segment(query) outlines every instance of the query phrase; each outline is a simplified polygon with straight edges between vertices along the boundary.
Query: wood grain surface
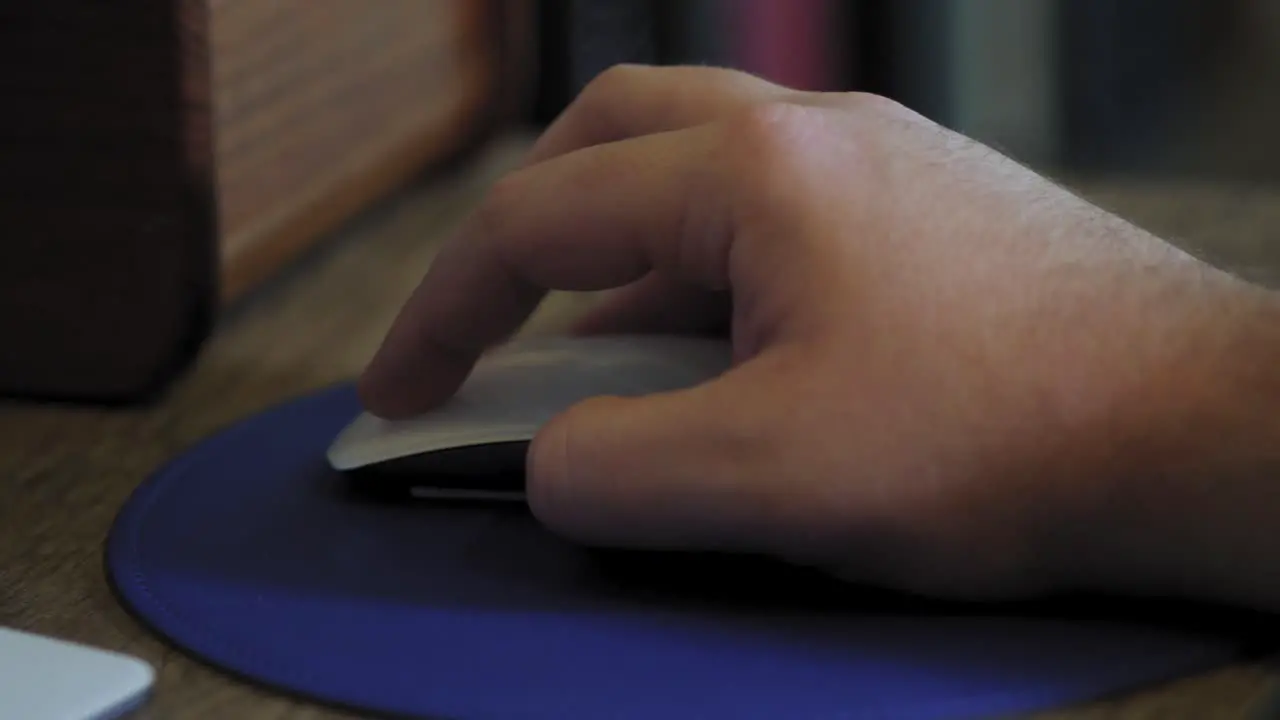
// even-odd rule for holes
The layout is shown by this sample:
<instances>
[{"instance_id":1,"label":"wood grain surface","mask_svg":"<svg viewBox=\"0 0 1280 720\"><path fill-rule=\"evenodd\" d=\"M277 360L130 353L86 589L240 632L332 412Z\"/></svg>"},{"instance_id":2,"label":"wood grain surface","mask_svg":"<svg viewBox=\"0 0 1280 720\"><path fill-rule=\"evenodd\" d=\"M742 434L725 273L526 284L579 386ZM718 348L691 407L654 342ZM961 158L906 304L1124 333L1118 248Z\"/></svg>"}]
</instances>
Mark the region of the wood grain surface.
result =
<instances>
[{"instance_id":1,"label":"wood grain surface","mask_svg":"<svg viewBox=\"0 0 1280 720\"><path fill-rule=\"evenodd\" d=\"M489 107L497 107L504 32L497 2L488 0L207 0L211 66L211 87L219 209L223 298L234 299L269 275L320 235L433 161L439 160L489 129Z\"/></svg>"},{"instance_id":2,"label":"wood grain surface","mask_svg":"<svg viewBox=\"0 0 1280 720\"><path fill-rule=\"evenodd\" d=\"M281 269L326 233L428 165L444 163L492 131L501 112L511 107L507 83L529 83L516 69L532 26L519 12L528 0L143 0L119 4L62 0L0 3L0 139L4 149L0 173L0 394L118 401L140 400L164 389L199 347L214 313Z\"/></svg>"},{"instance_id":3,"label":"wood grain surface","mask_svg":"<svg viewBox=\"0 0 1280 720\"><path fill-rule=\"evenodd\" d=\"M445 181L413 187L341 231L294 272L236 306L223 321L190 376L153 407L112 411L12 403L0 405L0 624L137 654L158 668L158 685L152 701L136 716L141 719L202 719L289 720L353 717L246 685L193 661L146 632L118 606L107 586L102 565L102 544L115 514L133 488L158 465L214 430L289 397L353 376L371 354L396 309L430 262L437 247L497 173L510 166L523 143L500 145L479 164ZM1099 187L1095 194L1103 202L1156 229L1179 236L1231 263L1280 268L1280 191L1206 185L1201 187ZM1044 715L1057 720L1137 720L1151 718L1243 718L1273 687L1273 679L1262 666L1239 665L1132 695ZM556 295L529 325L531 334L555 329L583 305L583 298Z\"/></svg>"}]
</instances>

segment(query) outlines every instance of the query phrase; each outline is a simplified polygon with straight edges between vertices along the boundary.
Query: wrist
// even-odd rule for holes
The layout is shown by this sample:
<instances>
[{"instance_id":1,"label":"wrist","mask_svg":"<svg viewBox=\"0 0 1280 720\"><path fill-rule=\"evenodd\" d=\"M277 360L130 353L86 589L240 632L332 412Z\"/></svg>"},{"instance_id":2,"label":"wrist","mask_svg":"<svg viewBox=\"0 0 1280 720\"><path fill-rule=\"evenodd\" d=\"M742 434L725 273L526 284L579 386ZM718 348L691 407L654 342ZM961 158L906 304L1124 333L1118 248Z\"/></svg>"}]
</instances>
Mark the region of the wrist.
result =
<instances>
[{"instance_id":1,"label":"wrist","mask_svg":"<svg viewBox=\"0 0 1280 720\"><path fill-rule=\"evenodd\" d=\"M1071 475L1080 490L1052 532L1051 560L1064 584L1078 588L1140 594L1173 595L1280 608L1280 569L1280 533L1280 295L1203 268L1197 278L1163 305L1134 314L1143 321L1125 333L1131 342L1098 384L1104 398L1097 407L1106 409L1091 419Z\"/></svg>"}]
</instances>

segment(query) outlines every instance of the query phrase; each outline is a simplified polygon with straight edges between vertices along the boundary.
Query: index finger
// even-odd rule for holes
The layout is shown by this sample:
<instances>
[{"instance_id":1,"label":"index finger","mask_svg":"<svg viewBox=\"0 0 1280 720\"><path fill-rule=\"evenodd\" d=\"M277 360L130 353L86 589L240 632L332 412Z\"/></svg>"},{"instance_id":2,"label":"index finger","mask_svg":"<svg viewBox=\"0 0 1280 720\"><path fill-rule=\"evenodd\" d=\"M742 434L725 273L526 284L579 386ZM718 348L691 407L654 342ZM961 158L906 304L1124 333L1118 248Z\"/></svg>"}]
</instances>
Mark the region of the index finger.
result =
<instances>
[{"instance_id":1,"label":"index finger","mask_svg":"<svg viewBox=\"0 0 1280 720\"><path fill-rule=\"evenodd\" d=\"M712 290L728 287L727 258L732 235L723 186L715 181L720 140L716 124L652 135L578 150L518 171L498 183L452 244L442 250L393 324L383 344L361 378L361 397L368 411L390 419L422 412L454 393L485 349L509 337L530 315L548 290L601 290L625 285L656 269Z\"/></svg>"}]
</instances>

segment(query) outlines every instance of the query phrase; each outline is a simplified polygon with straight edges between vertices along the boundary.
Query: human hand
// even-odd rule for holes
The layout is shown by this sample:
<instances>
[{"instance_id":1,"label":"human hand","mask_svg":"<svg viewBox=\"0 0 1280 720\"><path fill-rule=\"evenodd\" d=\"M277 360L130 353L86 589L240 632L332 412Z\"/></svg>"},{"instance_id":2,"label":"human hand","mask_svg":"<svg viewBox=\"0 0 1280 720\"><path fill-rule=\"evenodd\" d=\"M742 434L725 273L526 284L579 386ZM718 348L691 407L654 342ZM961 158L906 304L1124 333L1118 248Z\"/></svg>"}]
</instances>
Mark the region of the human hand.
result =
<instances>
[{"instance_id":1,"label":"human hand","mask_svg":"<svg viewBox=\"0 0 1280 720\"><path fill-rule=\"evenodd\" d=\"M1184 417L1165 391L1176 382L1198 380L1188 350L1207 356L1230 342L1205 328L1205 297L1240 292L1236 282L994 152L885 99L867 95L798 93L731 70L619 68L604 74L546 131L524 166L498 182L462 231L438 256L360 381L361 395L370 411L393 419L423 411L454 393L482 351L514 333L549 290L614 290L577 328L584 333L730 331L736 365L720 378L690 390L638 398L598 398L579 404L549 423L532 442L528 463L529 506L548 527L585 543L666 548L704 548L770 554L823 567L847 577L909 590L967 596L1018 593L1076 582L1080 567L1108 554L1124 523L1105 514L1132 498L1120 486L1141 462L1173 455Z\"/></svg>"}]
</instances>

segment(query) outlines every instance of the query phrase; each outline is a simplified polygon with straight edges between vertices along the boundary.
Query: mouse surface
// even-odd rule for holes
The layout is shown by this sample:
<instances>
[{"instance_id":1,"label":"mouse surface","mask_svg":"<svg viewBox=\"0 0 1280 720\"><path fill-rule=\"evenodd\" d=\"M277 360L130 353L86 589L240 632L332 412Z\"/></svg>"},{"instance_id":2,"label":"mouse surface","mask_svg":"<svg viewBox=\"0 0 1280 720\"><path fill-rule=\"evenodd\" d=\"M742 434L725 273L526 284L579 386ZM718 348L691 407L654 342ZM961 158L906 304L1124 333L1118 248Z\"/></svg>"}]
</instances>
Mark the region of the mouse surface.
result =
<instances>
[{"instance_id":1,"label":"mouse surface","mask_svg":"<svg viewBox=\"0 0 1280 720\"><path fill-rule=\"evenodd\" d=\"M514 341L483 356L453 398L423 415L408 420L388 421L363 412L337 436L327 452L331 467L352 477L362 490L423 498L490 500L523 498L525 453L531 440L548 420L581 400L600 395L636 396L691 387L720 375L731 366L732 353L729 341L675 336L608 336L600 337L557 337Z\"/></svg>"}]
</instances>

